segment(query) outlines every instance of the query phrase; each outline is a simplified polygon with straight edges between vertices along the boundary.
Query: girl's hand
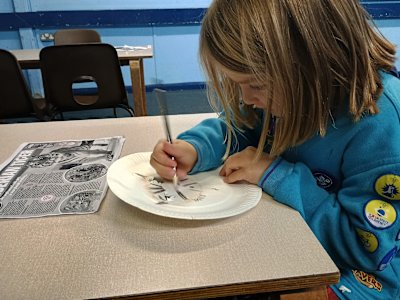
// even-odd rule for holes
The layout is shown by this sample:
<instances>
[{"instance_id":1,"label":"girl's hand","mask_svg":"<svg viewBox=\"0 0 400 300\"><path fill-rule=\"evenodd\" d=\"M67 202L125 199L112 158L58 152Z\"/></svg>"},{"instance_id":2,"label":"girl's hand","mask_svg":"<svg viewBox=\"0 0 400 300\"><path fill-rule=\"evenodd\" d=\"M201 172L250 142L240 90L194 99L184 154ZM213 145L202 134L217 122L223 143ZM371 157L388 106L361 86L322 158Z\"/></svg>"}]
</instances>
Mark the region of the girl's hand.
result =
<instances>
[{"instance_id":1,"label":"girl's hand","mask_svg":"<svg viewBox=\"0 0 400 300\"><path fill-rule=\"evenodd\" d=\"M197 153L194 147L189 143L185 141L176 139L171 144L164 140L159 141L154 148L151 155L150 164L156 171L160 176L166 179L171 180L175 174L174 167L176 167L176 173L179 179L183 179L186 178L187 174L194 166L197 160Z\"/></svg>"},{"instance_id":2,"label":"girl's hand","mask_svg":"<svg viewBox=\"0 0 400 300\"><path fill-rule=\"evenodd\" d=\"M224 176L224 182L228 183L232 183L240 181L245 181L249 183L257 185L262 176L273 160L267 153L263 153L259 160L255 160L256 152L256 147L248 147L240 152L234 154L227 158L220 172L220 176Z\"/></svg>"}]
</instances>

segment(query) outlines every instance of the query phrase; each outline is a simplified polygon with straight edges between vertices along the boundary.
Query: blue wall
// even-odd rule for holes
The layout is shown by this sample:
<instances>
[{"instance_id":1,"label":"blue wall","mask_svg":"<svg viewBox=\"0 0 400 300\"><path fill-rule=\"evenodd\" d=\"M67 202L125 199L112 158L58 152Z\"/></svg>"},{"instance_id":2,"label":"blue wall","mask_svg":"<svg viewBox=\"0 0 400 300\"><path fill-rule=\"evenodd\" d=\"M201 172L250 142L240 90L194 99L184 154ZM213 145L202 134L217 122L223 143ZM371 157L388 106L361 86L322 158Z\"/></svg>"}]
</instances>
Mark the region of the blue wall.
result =
<instances>
[{"instance_id":1,"label":"blue wall","mask_svg":"<svg viewBox=\"0 0 400 300\"><path fill-rule=\"evenodd\" d=\"M154 58L144 60L146 85L163 84L182 87L204 81L203 75L198 62L198 37L202 15L212 0L96 0L0 0L0 48L10 49L39 48L54 44L50 41L41 41L40 36L45 33L52 33L61 28L94 28L99 32L104 42L114 45L153 45ZM362 1L366 8L373 16L381 32L390 40L400 46L400 1L382 1ZM39 70L27 72L33 93L43 94ZM128 67L122 67L126 86L130 86L130 76ZM396 65L400 70L400 62Z\"/></svg>"}]
</instances>

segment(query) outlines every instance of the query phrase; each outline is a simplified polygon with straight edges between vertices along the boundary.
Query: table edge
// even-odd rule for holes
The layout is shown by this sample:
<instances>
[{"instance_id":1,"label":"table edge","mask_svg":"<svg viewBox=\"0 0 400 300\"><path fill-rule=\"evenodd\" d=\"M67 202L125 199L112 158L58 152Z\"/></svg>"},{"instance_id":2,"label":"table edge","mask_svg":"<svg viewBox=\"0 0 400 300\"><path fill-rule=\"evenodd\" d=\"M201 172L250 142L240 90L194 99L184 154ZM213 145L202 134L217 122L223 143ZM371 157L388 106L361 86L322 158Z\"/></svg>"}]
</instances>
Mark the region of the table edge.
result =
<instances>
[{"instance_id":1,"label":"table edge","mask_svg":"<svg viewBox=\"0 0 400 300\"><path fill-rule=\"evenodd\" d=\"M340 278L340 271L321 275L316 275L295 277L288 279L282 279L259 281L237 284L232 284L192 289L180 290L157 293L137 295L133 296L128 295L124 296L119 296L119 298L130 299L144 299L148 300L155 299L171 300L182 299L194 299L208 297L223 297L237 295L290 291L294 291L330 285L338 283Z\"/></svg>"}]
</instances>

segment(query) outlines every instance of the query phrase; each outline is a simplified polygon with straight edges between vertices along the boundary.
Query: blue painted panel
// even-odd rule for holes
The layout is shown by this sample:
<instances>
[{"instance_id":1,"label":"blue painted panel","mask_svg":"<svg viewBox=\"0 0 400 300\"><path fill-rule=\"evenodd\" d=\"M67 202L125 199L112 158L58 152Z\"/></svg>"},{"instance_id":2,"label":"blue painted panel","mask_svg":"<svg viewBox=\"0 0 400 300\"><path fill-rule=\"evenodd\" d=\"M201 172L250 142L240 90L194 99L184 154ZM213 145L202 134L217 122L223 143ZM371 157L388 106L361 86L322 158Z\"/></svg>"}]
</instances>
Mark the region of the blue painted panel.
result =
<instances>
[{"instance_id":1,"label":"blue painted panel","mask_svg":"<svg viewBox=\"0 0 400 300\"><path fill-rule=\"evenodd\" d=\"M12 12L14 11L13 2L12 0L4 0L0 1L0 13L5 13Z\"/></svg>"},{"instance_id":2,"label":"blue painted panel","mask_svg":"<svg viewBox=\"0 0 400 300\"><path fill-rule=\"evenodd\" d=\"M205 81L201 71L198 58L198 45L200 26L184 26L182 27L158 27L154 28L154 51L158 84L164 84L184 82L198 82Z\"/></svg>"},{"instance_id":3,"label":"blue painted panel","mask_svg":"<svg viewBox=\"0 0 400 300\"><path fill-rule=\"evenodd\" d=\"M21 47L21 45L19 33L18 31L0 31L0 48L3 49L11 50L16 49L20 49Z\"/></svg>"},{"instance_id":4,"label":"blue painted panel","mask_svg":"<svg viewBox=\"0 0 400 300\"><path fill-rule=\"evenodd\" d=\"M107 28L97 29L101 36L103 42L108 43L115 46L132 45L153 45L153 32L152 28L146 27L148 28ZM156 76L155 58L149 58L143 60L144 64L145 78L145 84L153 84L157 81ZM121 68L122 69L125 85L131 87L131 77L128 65Z\"/></svg>"},{"instance_id":5,"label":"blue painted panel","mask_svg":"<svg viewBox=\"0 0 400 300\"><path fill-rule=\"evenodd\" d=\"M400 49L400 33L399 35L400 27L400 20L376 20L375 23L378 26L379 30L388 40L397 45L398 52ZM399 51L397 54L396 68L400 71Z\"/></svg>"},{"instance_id":6,"label":"blue painted panel","mask_svg":"<svg viewBox=\"0 0 400 300\"><path fill-rule=\"evenodd\" d=\"M111 1L107 0L97 0L94 5L92 0L59 0L55 1L41 0L31 0L33 11L44 11L75 10L90 10L97 9L95 10L132 9L152 9L197 8L205 8L209 6L212 0L135 0L136 1L128 0L115 0Z\"/></svg>"},{"instance_id":7,"label":"blue painted panel","mask_svg":"<svg viewBox=\"0 0 400 300\"><path fill-rule=\"evenodd\" d=\"M32 94L39 97L44 94L42 82L41 74L40 70L26 70L25 74L28 80ZM20 28L19 31L22 49L34 49L39 48L38 41L36 36L36 32L30 28Z\"/></svg>"},{"instance_id":8,"label":"blue painted panel","mask_svg":"<svg viewBox=\"0 0 400 300\"><path fill-rule=\"evenodd\" d=\"M16 12L28 12L32 11L31 4L31 0L13 0L14 10Z\"/></svg>"}]
</instances>

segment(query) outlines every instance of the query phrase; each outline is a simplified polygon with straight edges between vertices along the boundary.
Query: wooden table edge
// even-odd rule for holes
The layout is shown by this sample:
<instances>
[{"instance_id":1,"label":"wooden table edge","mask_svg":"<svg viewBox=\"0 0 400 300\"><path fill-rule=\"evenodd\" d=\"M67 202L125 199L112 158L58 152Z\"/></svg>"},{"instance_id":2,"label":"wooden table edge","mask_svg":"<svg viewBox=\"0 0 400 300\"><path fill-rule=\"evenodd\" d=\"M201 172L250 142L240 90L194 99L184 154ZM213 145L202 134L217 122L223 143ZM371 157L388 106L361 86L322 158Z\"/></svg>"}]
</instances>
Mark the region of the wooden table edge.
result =
<instances>
[{"instance_id":1,"label":"wooden table edge","mask_svg":"<svg viewBox=\"0 0 400 300\"><path fill-rule=\"evenodd\" d=\"M212 297L212 298L239 295L262 293L290 292L312 289L318 287L331 285L339 282L340 274L339 272L332 273L321 275L296 277L288 279L280 279L264 281L259 281L240 284L231 284L225 285L175 291L129 296L111 297L107 299L146 299L144 300L155 299L171 300L182 299L194 299Z\"/></svg>"}]
</instances>

